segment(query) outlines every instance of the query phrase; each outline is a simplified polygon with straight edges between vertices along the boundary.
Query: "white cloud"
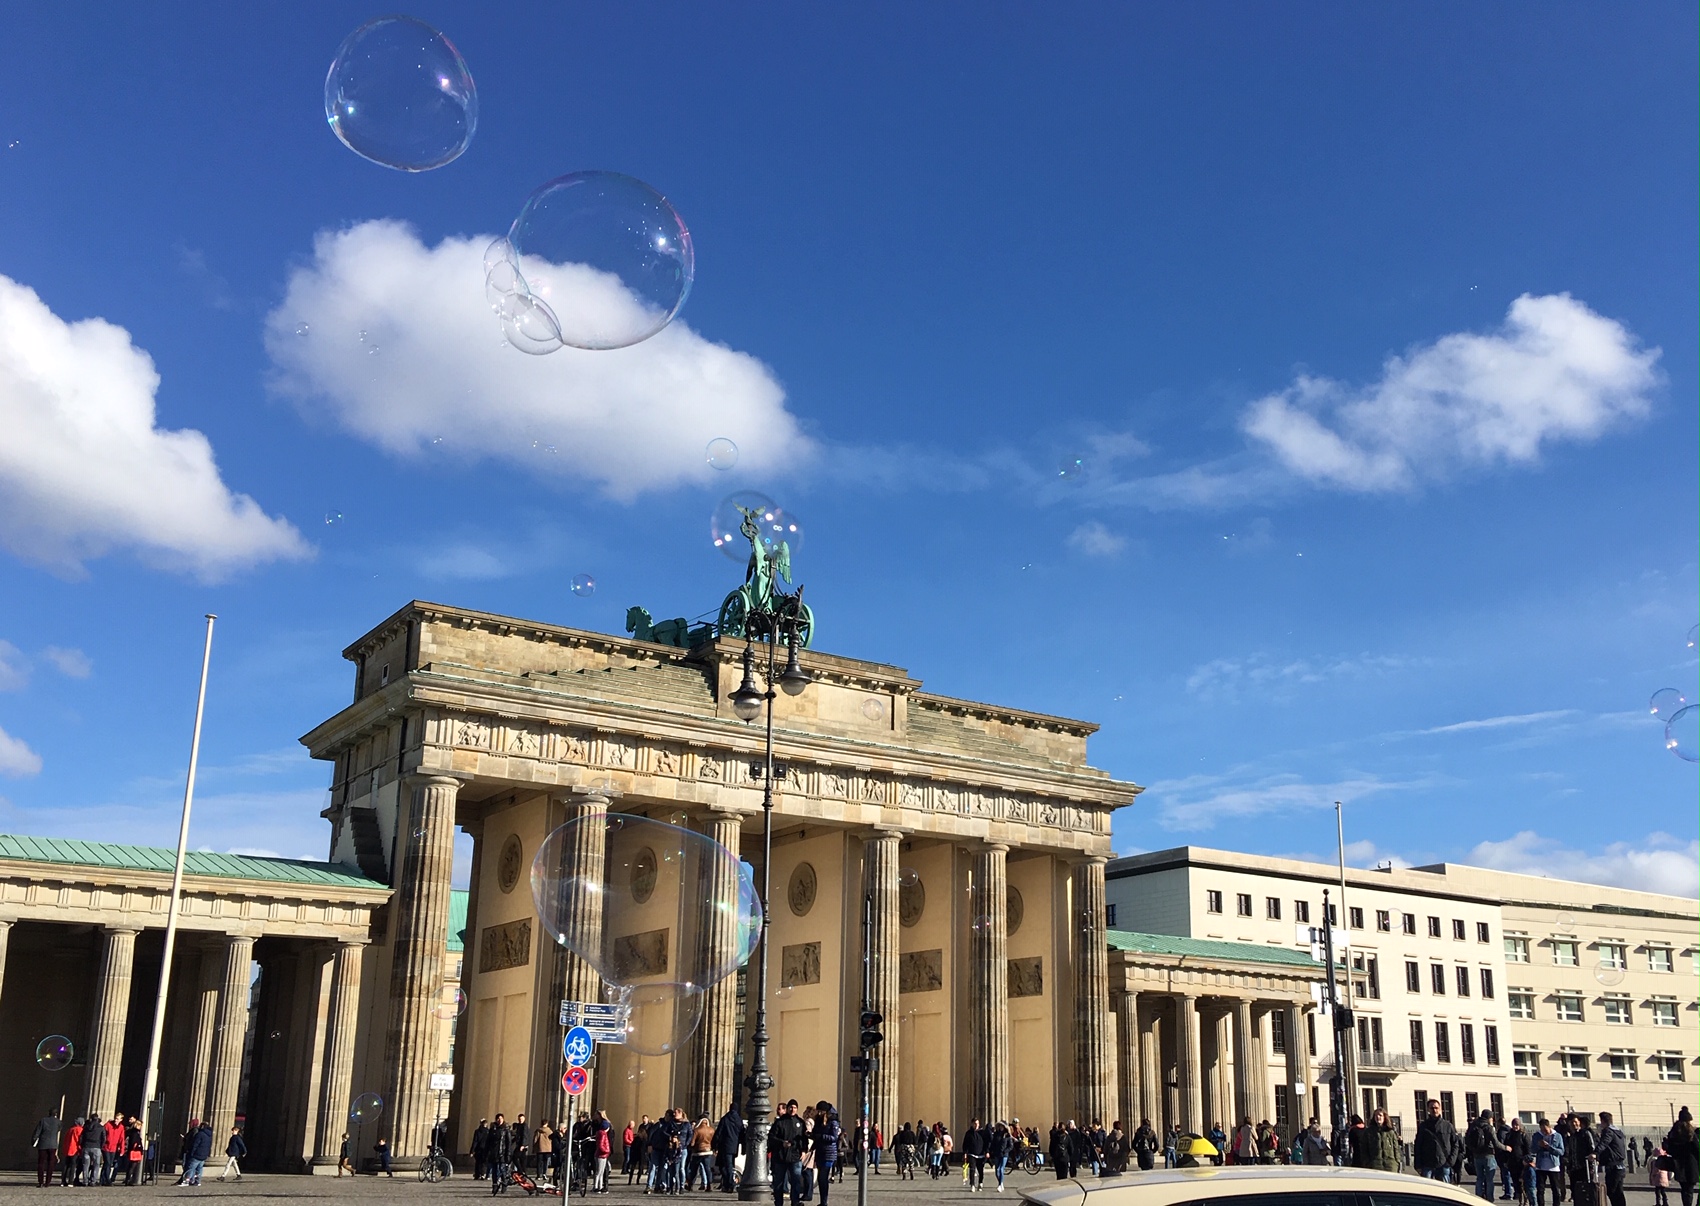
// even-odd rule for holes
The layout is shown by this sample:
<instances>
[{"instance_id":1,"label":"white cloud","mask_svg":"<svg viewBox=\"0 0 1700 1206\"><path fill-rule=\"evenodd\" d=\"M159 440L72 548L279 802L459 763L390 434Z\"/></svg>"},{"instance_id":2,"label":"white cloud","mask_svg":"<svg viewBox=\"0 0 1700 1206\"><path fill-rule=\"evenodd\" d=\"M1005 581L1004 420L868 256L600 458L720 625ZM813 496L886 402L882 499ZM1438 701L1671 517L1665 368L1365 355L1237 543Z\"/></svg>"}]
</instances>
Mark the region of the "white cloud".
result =
<instances>
[{"instance_id":1,"label":"white cloud","mask_svg":"<svg viewBox=\"0 0 1700 1206\"><path fill-rule=\"evenodd\" d=\"M1650 392L1658 382L1658 349L1643 349L1625 327L1566 295L1524 295L1512 303L1503 327L1491 334L1454 333L1385 363L1381 379L1361 389L1323 378L1302 377L1286 390L1254 402L1243 419L1244 431L1273 451L1287 468L1304 479L1349 490L1370 492L1407 490L1427 479L1442 479L1458 467L1535 462L1545 442L1593 440L1614 424L1647 414Z\"/></svg>"},{"instance_id":2,"label":"white cloud","mask_svg":"<svg viewBox=\"0 0 1700 1206\"><path fill-rule=\"evenodd\" d=\"M1415 664L1414 659L1397 655L1376 655L1367 653L1316 658L1276 658L1264 653L1255 653L1244 657L1214 659L1195 668L1186 679L1186 690L1204 700L1235 700L1243 693L1279 696L1292 687L1348 679L1359 679L1393 672Z\"/></svg>"},{"instance_id":3,"label":"white cloud","mask_svg":"<svg viewBox=\"0 0 1700 1206\"><path fill-rule=\"evenodd\" d=\"M28 661L16 646L0 638L0 691L14 691L23 689L27 685L30 671Z\"/></svg>"},{"instance_id":4,"label":"white cloud","mask_svg":"<svg viewBox=\"0 0 1700 1206\"><path fill-rule=\"evenodd\" d=\"M1596 883L1681 896L1692 901L1700 892L1700 841L1680 839L1664 833L1653 833L1640 843L1614 842L1594 853L1566 846L1559 839L1526 830L1502 841L1483 841L1460 860L1464 863L1511 872Z\"/></svg>"},{"instance_id":5,"label":"white cloud","mask_svg":"<svg viewBox=\"0 0 1700 1206\"><path fill-rule=\"evenodd\" d=\"M298 532L282 519L270 517L249 496L232 493L222 481L209 442L201 432L156 427L155 396L160 380L151 360L121 328L97 318L68 323L56 316L32 290L0 275L0 477L0 547L66 575L80 574L84 560L125 548L151 563L213 580L264 561L305 556L309 551Z\"/></svg>"},{"instance_id":6,"label":"white cloud","mask_svg":"<svg viewBox=\"0 0 1700 1206\"><path fill-rule=\"evenodd\" d=\"M1348 804L1370 796L1424 785L1418 782L1393 782L1368 774L1327 783L1310 783L1291 773L1278 773L1248 779L1231 775L1198 775L1152 783L1140 799L1155 808L1157 824L1171 831L1195 831L1213 829L1219 822L1275 813L1331 808L1336 801Z\"/></svg>"},{"instance_id":7,"label":"white cloud","mask_svg":"<svg viewBox=\"0 0 1700 1206\"><path fill-rule=\"evenodd\" d=\"M620 499L689 481L710 482L718 476L704 461L707 441L724 435L739 444L739 474L794 467L813 450L784 406L784 392L767 367L753 357L706 340L680 320L633 348L596 352L567 348L536 358L503 345L501 328L484 298L483 251L490 237L449 238L429 249L401 222L373 221L316 237L313 261L292 271L284 300L267 318L266 340L279 392L388 452L410 456L435 446L445 455L518 461L536 472L557 472L600 483ZM533 442L557 448L556 456L538 458Z\"/></svg>"},{"instance_id":8,"label":"white cloud","mask_svg":"<svg viewBox=\"0 0 1700 1206\"><path fill-rule=\"evenodd\" d=\"M13 737L0 728L0 774L15 777L33 776L42 770L42 759L23 741Z\"/></svg>"},{"instance_id":9,"label":"white cloud","mask_svg":"<svg viewBox=\"0 0 1700 1206\"><path fill-rule=\"evenodd\" d=\"M87 679L92 673L92 661L82 650L75 648L49 646L42 650L41 656L51 664L62 674L70 678Z\"/></svg>"},{"instance_id":10,"label":"white cloud","mask_svg":"<svg viewBox=\"0 0 1700 1206\"><path fill-rule=\"evenodd\" d=\"M1417 735L1434 735L1536 725L1577 715L1574 709L1561 709L1523 714L1512 714L1464 721L1417 731Z\"/></svg>"},{"instance_id":11,"label":"white cloud","mask_svg":"<svg viewBox=\"0 0 1700 1206\"><path fill-rule=\"evenodd\" d=\"M1112 557L1122 551L1126 544L1125 538L1110 531L1103 523L1094 520L1081 524L1067 538L1068 547L1088 556L1107 558Z\"/></svg>"}]
</instances>

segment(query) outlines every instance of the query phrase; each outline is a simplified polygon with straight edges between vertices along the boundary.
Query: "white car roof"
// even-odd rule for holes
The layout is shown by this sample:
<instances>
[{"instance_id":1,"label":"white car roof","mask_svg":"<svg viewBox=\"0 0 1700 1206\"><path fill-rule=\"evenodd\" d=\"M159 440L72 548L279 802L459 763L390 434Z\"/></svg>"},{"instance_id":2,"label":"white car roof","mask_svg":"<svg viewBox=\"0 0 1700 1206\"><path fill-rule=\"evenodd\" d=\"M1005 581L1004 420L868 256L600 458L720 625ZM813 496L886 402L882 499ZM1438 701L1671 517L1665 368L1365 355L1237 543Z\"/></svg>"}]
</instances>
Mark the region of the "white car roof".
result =
<instances>
[{"instance_id":1,"label":"white car roof","mask_svg":"<svg viewBox=\"0 0 1700 1206\"><path fill-rule=\"evenodd\" d=\"M1434 1206L1454 1206L1479 1202L1475 1195L1439 1181L1404 1174L1356 1168L1313 1165L1204 1166L1194 1168L1144 1171L1102 1178L1057 1181L1022 1190L1022 1197L1036 1206L1169 1206L1192 1201L1243 1196L1263 1198L1285 1194L1348 1193L1417 1195L1434 1199Z\"/></svg>"}]
</instances>

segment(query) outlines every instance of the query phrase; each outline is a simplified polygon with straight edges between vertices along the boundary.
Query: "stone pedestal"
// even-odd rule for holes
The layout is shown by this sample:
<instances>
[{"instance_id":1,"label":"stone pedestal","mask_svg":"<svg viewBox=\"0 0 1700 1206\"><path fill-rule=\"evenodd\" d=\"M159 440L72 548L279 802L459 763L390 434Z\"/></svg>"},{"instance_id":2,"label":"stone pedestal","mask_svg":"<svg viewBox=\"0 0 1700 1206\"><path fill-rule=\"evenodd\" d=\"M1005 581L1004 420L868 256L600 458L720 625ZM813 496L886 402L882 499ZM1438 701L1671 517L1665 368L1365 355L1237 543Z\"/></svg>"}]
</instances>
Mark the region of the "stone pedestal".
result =
<instances>
[{"instance_id":1,"label":"stone pedestal","mask_svg":"<svg viewBox=\"0 0 1700 1206\"><path fill-rule=\"evenodd\" d=\"M222 980L218 996L218 1022L212 1045L214 1050L206 1114L202 1120L211 1122L216 1148L235 1123L249 1013L249 1000L254 939L248 936L231 936L225 942Z\"/></svg>"},{"instance_id":2,"label":"stone pedestal","mask_svg":"<svg viewBox=\"0 0 1700 1206\"><path fill-rule=\"evenodd\" d=\"M1105 920L1105 858L1095 856L1074 866L1072 873L1075 997L1073 1028L1075 1048L1074 1072L1076 1113L1082 1127L1094 1119L1108 1119L1114 1104L1108 1032L1109 995L1107 938Z\"/></svg>"},{"instance_id":3,"label":"stone pedestal","mask_svg":"<svg viewBox=\"0 0 1700 1206\"><path fill-rule=\"evenodd\" d=\"M138 930L133 928L108 928L102 935L102 952L90 1049L87 1055L87 1102L89 1111L107 1119L116 1112L118 1082L121 1069L131 986L135 941Z\"/></svg>"},{"instance_id":4,"label":"stone pedestal","mask_svg":"<svg viewBox=\"0 0 1700 1206\"><path fill-rule=\"evenodd\" d=\"M872 900L872 923L867 952L870 966L870 1007L885 1019L882 1047L875 1053L878 1063L870 1079L869 1101L870 1119L888 1137L899 1124L898 1082L901 1046L899 1018L900 886L901 831L879 831L863 841L863 890Z\"/></svg>"},{"instance_id":5,"label":"stone pedestal","mask_svg":"<svg viewBox=\"0 0 1700 1206\"><path fill-rule=\"evenodd\" d=\"M689 1049L686 1103L693 1119L704 1116L717 1121L730 1107L736 1094L737 1016L737 976L735 972L710 987L705 994L703 1017ZM722 964L737 941L735 913L715 909L697 938L707 949L706 963ZM735 812L714 811L703 828L706 835L738 856L741 844L741 816ZM737 898L736 874L728 868L717 867L702 885L705 900L723 902Z\"/></svg>"},{"instance_id":6,"label":"stone pedestal","mask_svg":"<svg viewBox=\"0 0 1700 1206\"><path fill-rule=\"evenodd\" d=\"M344 942L337 944L330 968L331 983L314 1141L313 1165L334 1167L338 1163L342 1135L347 1129L352 1097L352 1074L364 948L364 943Z\"/></svg>"},{"instance_id":7,"label":"stone pedestal","mask_svg":"<svg viewBox=\"0 0 1700 1206\"><path fill-rule=\"evenodd\" d=\"M968 972L968 1053L969 1113L984 1120L1006 1119L1009 1115L1008 1037L1007 906L1006 846L991 843L972 852ZM1107 995L1107 966L1103 992Z\"/></svg>"},{"instance_id":8,"label":"stone pedestal","mask_svg":"<svg viewBox=\"0 0 1700 1206\"><path fill-rule=\"evenodd\" d=\"M444 981L445 937L448 925L458 779L444 775L423 775L408 779L412 797L396 842L400 848L399 871L392 903L388 1030L385 1039L385 1107L377 1130L388 1137L394 1161L417 1161L427 1153L435 1103L428 1081L436 1066L440 1020L435 1014Z\"/></svg>"}]
</instances>

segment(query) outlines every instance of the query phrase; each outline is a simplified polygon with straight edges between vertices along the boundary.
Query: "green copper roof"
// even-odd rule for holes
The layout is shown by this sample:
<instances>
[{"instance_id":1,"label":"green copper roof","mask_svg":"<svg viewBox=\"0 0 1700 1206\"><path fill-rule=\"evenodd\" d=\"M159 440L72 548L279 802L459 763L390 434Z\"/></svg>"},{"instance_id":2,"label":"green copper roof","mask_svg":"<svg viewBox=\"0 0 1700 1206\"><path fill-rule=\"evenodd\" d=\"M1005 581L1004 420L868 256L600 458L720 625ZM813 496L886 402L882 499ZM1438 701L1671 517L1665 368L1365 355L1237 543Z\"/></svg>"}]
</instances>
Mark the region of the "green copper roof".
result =
<instances>
[{"instance_id":1,"label":"green copper roof","mask_svg":"<svg viewBox=\"0 0 1700 1206\"><path fill-rule=\"evenodd\" d=\"M450 897L448 928L446 948L449 953L464 952L469 898L469 892L464 890L451 890Z\"/></svg>"},{"instance_id":2,"label":"green copper roof","mask_svg":"<svg viewBox=\"0 0 1700 1206\"><path fill-rule=\"evenodd\" d=\"M1158 935L1108 929L1107 942L1111 949L1140 953L1198 957L1204 959L1246 962L1256 962L1314 969L1321 975L1321 965L1313 961L1307 952L1276 946L1164 935Z\"/></svg>"},{"instance_id":3,"label":"green copper roof","mask_svg":"<svg viewBox=\"0 0 1700 1206\"><path fill-rule=\"evenodd\" d=\"M101 868L172 873L175 860L175 849L0 834L0 859ZM185 856L185 875L312 885L382 889L387 886L341 864L269 857L191 851Z\"/></svg>"}]
</instances>

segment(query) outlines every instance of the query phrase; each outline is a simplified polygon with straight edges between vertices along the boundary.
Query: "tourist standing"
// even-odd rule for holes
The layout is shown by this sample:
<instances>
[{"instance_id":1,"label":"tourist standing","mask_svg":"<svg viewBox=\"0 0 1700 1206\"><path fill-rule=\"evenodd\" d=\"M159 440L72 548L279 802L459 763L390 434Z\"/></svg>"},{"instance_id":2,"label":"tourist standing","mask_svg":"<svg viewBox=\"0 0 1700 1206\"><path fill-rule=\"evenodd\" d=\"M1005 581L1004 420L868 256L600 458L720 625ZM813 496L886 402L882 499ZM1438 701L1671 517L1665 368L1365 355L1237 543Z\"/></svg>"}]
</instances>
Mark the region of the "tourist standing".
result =
<instances>
[{"instance_id":1,"label":"tourist standing","mask_svg":"<svg viewBox=\"0 0 1700 1206\"><path fill-rule=\"evenodd\" d=\"M32 1134L31 1147L36 1151L37 1177L38 1188L51 1186L61 1134L61 1122L55 1110L50 1110L37 1123Z\"/></svg>"},{"instance_id":2,"label":"tourist standing","mask_svg":"<svg viewBox=\"0 0 1700 1206\"><path fill-rule=\"evenodd\" d=\"M1586 1126L1580 1116L1570 1115L1569 1128L1565 1136L1565 1165L1570 1187L1570 1194L1576 1206L1595 1206L1593 1187L1593 1167L1596 1162L1594 1135Z\"/></svg>"},{"instance_id":3,"label":"tourist standing","mask_svg":"<svg viewBox=\"0 0 1700 1206\"><path fill-rule=\"evenodd\" d=\"M1416 1134L1413 1164L1418 1175L1442 1181L1450 1181L1454 1153L1458 1140L1455 1128L1443 1115L1441 1103L1437 1098L1428 1101L1428 1115L1419 1123Z\"/></svg>"},{"instance_id":4,"label":"tourist standing","mask_svg":"<svg viewBox=\"0 0 1700 1206\"><path fill-rule=\"evenodd\" d=\"M487 1161L486 1155L490 1133L490 1127L486 1118L481 1118L471 1138L470 1151L474 1165L475 1180L481 1181L486 1177Z\"/></svg>"},{"instance_id":5,"label":"tourist standing","mask_svg":"<svg viewBox=\"0 0 1700 1206\"><path fill-rule=\"evenodd\" d=\"M714 1148L719 1176L719 1191L728 1194L736 1192L735 1160L742 1146L743 1123L735 1108L735 1104L730 1104L716 1128L714 1138Z\"/></svg>"},{"instance_id":6,"label":"tourist standing","mask_svg":"<svg viewBox=\"0 0 1700 1206\"><path fill-rule=\"evenodd\" d=\"M213 1155L214 1139L210 1122L202 1122L195 1132L190 1145L184 1173L184 1185L201 1185L205 1162Z\"/></svg>"},{"instance_id":7,"label":"tourist standing","mask_svg":"<svg viewBox=\"0 0 1700 1206\"><path fill-rule=\"evenodd\" d=\"M1563 1199L1563 1173L1565 1150L1564 1138L1554 1127L1549 1119L1541 1118L1537 1132L1531 1136L1530 1142L1536 1180L1536 1206L1544 1206L1547 1192L1551 1190L1553 1206L1559 1206Z\"/></svg>"},{"instance_id":8,"label":"tourist standing","mask_svg":"<svg viewBox=\"0 0 1700 1206\"><path fill-rule=\"evenodd\" d=\"M820 1206L827 1206L830 1181L839 1163L844 1133L838 1114L829 1104L823 1103L824 1114L816 1116L825 1120L818 1125L815 1148ZM877 1175L877 1148L873 1166Z\"/></svg>"},{"instance_id":9,"label":"tourist standing","mask_svg":"<svg viewBox=\"0 0 1700 1206\"><path fill-rule=\"evenodd\" d=\"M804 1124L797 1112L797 1102L793 1098L783 1105L770 1127L767 1138L768 1155L771 1162L771 1175L775 1206L785 1206L785 1197L789 1193L791 1206L802 1206L804 1198L801 1171L800 1167L806 1143Z\"/></svg>"},{"instance_id":10,"label":"tourist standing","mask_svg":"<svg viewBox=\"0 0 1700 1206\"><path fill-rule=\"evenodd\" d=\"M1611 1206L1626 1206L1624 1190L1627 1158L1627 1140L1621 1129L1614 1125L1613 1115L1607 1110L1599 1113L1599 1127L1595 1142L1596 1156L1602 1175L1606 1193Z\"/></svg>"},{"instance_id":11,"label":"tourist standing","mask_svg":"<svg viewBox=\"0 0 1700 1206\"><path fill-rule=\"evenodd\" d=\"M1130 1141L1133 1154L1141 1171L1153 1170L1158 1144L1158 1139L1149 1119L1142 1119Z\"/></svg>"},{"instance_id":12,"label":"tourist standing","mask_svg":"<svg viewBox=\"0 0 1700 1206\"><path fill-rule=\"evenodd\" d=\"M489 1176L492 1182L492 1195L505 1192L508 1180L508 1166L513 1157L513 1129L507 1124L504 1113L497 1113L494 1118L486 1143L486 1157Z\"/></svg>"},{"instance_id":13,"label":"tourist standing","mask_svg":"<svg viewBox=\"0 0 1700 1206\"><path fill-rule=\"evenodd\" d=\"M1700 1180L1700 1145L1697 1141L1696 1129L1691 1109L1685 1105L1679 1111L1676 1122L1667 1135L1663 1144L1666 1155L1672 1162L1671 1176L1679 1186L1682 1206L1694 1206L1695 1186Z\"/></svg>"},{"instance_id":14,"label":"tourist standing","mask_svg":"<svg viewBox=\"0 0 1700 1206\"><path fill-rule=\"evenodd\" d=\"M1491 1110L1483 1110L1468 1130L1465 1142L1466 1153L1474 1170L1477 1196L1489 1201L1494 1201L1494 1187L1497 1180L1498 1159L1508 1151L1499 1141L1495 1132Z\"/></svg>"}]
</instances>

